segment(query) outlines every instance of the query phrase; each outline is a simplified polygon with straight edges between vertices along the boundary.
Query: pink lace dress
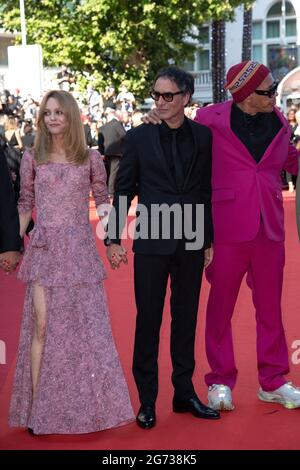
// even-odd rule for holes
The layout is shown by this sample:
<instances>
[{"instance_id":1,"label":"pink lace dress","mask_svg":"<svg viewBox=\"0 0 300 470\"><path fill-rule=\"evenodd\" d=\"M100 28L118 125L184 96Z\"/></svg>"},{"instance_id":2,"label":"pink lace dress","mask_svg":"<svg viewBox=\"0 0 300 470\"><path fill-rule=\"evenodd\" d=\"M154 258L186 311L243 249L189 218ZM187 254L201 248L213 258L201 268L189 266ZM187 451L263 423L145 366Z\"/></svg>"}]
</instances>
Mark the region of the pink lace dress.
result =
<instances>
[{"instance_id":1,"label":"pink lace dress","mask_svg":"<svg viewBox=\"0 0 300 470\"><path fill-rule=\"evenodd\" d=\"M108 201L105 169L99 154L96 150L91 150L89 163L78 166L68 163L52 163L36 165L31 154L25 151L21 166L21 194L19 202L19 212L24 213L36 207L36 223L18 275L27 284L17 363L9 416L10 426L31 427L36 434L61 433L85 433L98 431L130 422L134 417L126 384L112 335L105 293L102 282L105 272L98 255L89 220L89 193L91 188L97 205ZM47 313L47 325L36 396L32 397L31 365L30 352L34 328L34 313L32 297L34 280L44 287Z\"/></svg>"}]
</instances>

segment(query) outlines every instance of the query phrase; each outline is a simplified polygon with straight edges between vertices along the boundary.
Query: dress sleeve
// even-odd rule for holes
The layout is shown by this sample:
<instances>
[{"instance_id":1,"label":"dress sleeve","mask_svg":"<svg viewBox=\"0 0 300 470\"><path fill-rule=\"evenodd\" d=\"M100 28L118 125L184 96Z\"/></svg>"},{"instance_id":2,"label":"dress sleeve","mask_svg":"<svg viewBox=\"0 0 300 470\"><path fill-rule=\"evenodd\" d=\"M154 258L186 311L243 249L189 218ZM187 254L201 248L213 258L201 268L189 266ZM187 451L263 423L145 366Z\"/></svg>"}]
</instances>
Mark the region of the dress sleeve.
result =
<instances>
[{"instance_id":1,"label":"dress sleeve","mask_svg":"<svg viewBox=\"0 0 300 470\"><path fill-rule=\"evenodd\" d=\"M20 174L21 182L20 195L18 203L18 212L21 214L31 211L34 207L35 194L34 191L35 166L33 157L31 153L27 151L25 151L21 161Z\"/></svg>"},{"instance_id":2,"label":"dress sleeve","mask_svg":"<svg viewBox=\"0 0 300 470\"><path fill-rule=\"evenodd\" d=\"M94 150L90 150L90 174L91 188L94 199L97 207L102 204L109 203L108 191L106 181L107 177L105 167L102 158L100 154L97 150L93 149Z\"/></svg>"}]
</instances>

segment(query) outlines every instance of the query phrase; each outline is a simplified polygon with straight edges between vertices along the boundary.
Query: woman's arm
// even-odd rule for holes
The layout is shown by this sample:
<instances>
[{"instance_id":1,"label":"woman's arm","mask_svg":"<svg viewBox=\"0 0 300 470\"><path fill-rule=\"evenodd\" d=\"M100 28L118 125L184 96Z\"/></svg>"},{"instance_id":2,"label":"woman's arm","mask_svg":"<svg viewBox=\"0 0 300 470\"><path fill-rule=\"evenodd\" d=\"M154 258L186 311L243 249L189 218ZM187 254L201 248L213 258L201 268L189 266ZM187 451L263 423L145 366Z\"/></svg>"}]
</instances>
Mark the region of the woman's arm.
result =
<instances>
[{"instance_id":1,"label":"woman's arm","mask_svg":"<svg viewBox=\"0 0 300 470\"><path fill-rule=\"evenodd\" d=\"M90 176L91 188L94 199L97 207L103 204L109 204L108 190L106 183L106 172L102 158L102 157L98 151L93 149L94 150L90 150Z\"/></svg>"},{"instance_id":2,"label":"woman's arm","mask_svg":"<svg viewBox=\"0 0 300 470\"><path fill-rule=\"evenodd\" d=\"M34 205L35 194L34 193L34 186L35 170L33 156L27 151L26 151L21 161L20 175L21 179L21 184L20 197L18 203L18 207L20 227L20 236L23 237L31 219L32 212Z\"/></svg>"},{"instance_id":3,"label":"woman's arm","mask_svg":"<svg viewBox=\"0 0 300 470\"><path fill-rule=\"evenodd\" d=\"M19 213L20 234L20 237L23 238L25 234L27 228L32 217L32 211L28 211L27 213Z\"/></svg>"}]
</instances>

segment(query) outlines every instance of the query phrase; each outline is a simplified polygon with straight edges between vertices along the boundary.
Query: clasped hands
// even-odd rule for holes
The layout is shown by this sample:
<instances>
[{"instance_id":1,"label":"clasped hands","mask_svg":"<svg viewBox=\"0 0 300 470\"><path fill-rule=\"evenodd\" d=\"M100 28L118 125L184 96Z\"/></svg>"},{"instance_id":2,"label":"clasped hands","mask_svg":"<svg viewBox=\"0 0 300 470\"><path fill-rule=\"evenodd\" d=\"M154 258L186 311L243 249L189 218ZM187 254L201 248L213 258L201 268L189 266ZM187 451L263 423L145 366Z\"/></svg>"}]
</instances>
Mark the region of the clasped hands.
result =
<instances>
[{"instance_id":1,"label":"clasped hands","mask_svg":"<svg viewBox=\"0 0 300 470\"><path fill-rule=\"evenodd\" d=\"M0 268L4 270L7 274L14 271L17 267L18 266L21 255L19 252L13 251L10 251L6 252L0 253Z\"/></svg>"},{"instance_id":2,"label":"clasped hands","mask_svg":"<svg viewBox=\"0 0 300 470\"><path fill-rule=\"evenodd\" d=\"M126 250L120 245L116 244L111 244L107 249L107 257L109 261L110 265L112 269L117 269L119 268L121 263L127 264L128 263L127 254Z\"/></svg>"}]
</instances>

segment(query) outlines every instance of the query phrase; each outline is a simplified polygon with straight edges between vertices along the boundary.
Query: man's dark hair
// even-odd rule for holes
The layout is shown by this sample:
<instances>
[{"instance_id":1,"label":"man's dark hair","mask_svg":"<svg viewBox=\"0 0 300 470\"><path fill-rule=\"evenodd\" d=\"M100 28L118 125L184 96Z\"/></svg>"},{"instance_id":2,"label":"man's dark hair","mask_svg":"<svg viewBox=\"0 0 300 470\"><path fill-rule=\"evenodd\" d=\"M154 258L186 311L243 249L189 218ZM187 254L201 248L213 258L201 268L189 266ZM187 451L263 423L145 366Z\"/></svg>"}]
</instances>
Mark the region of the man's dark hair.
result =
<instances>
[{"instance_id":1,"label":"man's dark hair","mask_svg":"<svg viewBox=\"0 0 300 470\"><path fill-rule=\"evenodd\" d=\"M194 77L189 73L175 66L171 66L166 68L159 70L155 78L155 82L160 78L166 78L176 83L179 89L185 93L189 93L191 98L194 92Z\"/></svg>"}]
</instances>

